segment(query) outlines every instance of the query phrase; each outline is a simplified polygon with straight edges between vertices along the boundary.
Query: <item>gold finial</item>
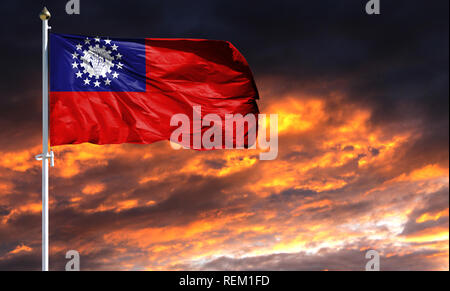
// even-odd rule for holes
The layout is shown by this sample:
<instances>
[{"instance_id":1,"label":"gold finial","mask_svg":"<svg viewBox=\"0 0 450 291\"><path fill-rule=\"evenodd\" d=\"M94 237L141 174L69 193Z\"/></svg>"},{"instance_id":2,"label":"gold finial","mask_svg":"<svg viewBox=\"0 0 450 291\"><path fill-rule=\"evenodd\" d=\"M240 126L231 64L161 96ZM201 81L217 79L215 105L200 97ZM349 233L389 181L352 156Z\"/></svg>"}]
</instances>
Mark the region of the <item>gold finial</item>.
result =
<instances>
[{"instance_id":1,"label":"gold finial","mask_svg":"<svg viewBox=\"0 0 450 291\"><path fill-rule=\"evenodd\" d=\"M45 6L41 12L40 12L39 16L42 21L47 20L51 17L51 15L47 8Z\"/></svg>"}]
</instances>

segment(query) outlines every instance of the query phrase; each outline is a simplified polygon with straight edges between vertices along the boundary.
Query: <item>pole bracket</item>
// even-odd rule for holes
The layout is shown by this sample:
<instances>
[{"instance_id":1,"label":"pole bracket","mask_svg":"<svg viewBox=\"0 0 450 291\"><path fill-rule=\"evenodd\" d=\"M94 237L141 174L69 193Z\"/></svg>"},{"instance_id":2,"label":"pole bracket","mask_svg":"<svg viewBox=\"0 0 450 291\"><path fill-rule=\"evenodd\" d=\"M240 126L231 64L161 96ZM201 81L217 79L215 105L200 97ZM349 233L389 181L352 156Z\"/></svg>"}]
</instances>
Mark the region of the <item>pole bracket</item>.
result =
<instances>
[{"instance_id":1,"label":"pole bracket","mask_svg":"<svg viewBox=\"0 0 450 291\"><path fill-rule=\"evenodd\" d=\"M44 154L40 154L35 156L35 159L39 161L43 160L43 158L46 159L50 159L50 166L53 167L54 167L54 152L52 151L48 152L50 153Z\"/></svg>"}]
</instances>

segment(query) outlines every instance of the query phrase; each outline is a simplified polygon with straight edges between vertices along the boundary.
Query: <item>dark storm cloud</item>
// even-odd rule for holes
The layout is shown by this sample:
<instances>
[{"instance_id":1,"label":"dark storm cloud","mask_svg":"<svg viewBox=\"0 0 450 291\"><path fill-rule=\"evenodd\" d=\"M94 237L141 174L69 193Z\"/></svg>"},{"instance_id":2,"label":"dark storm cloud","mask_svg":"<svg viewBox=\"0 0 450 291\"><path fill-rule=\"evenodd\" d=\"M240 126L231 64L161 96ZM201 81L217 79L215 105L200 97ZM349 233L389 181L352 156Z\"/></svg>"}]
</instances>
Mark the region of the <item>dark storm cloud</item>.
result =
<instances>
[{"instance_id":1,"label":"dark storm cloud","mask_svg":"<svg viewBox=\"0 0 450 291\"><path fill-rule=\"evenodd\" d=\"M217 20L226 23L225 34L236 40L249 52L250 60L258 74L284 75L291 78L300 85L309 81L322 81L327 90L340 89L346 91L356 101L368 103L377 109L373 120L379 122L390 122L398 116L406 116L412 109L433 118L442 119L448 116L448 1L421 2L399 1L389 1L383 4L383 13L378 17L369 17L362 12L361 1L277 1L277 5L267 2L256 4L249 2L235 5L218 1Z\"/></svg>"},{"instance_id":2,"label":"dark storm cloud","mask_svg":"<svg viewBox=\"0 0 450 291\"><path fill-rule=\"evenodd\" d=\"M55 186L52 192L60 203L51 214L51 220L56 221L54 231L58 235L51 239L57 241L69 241L74 239L73 234L79 237L100 229L104 232L119 229L129 229L145 227L161 227L169 225L186 225L198 218L199 214L217 209L225 209L230 202L230 198L222 192L226 190L231 190L251 181L251 171L245 171L221 179L217 178L206 178L195 175L180 175L170 176L159 182L149 182L141 185L137 182L148 169L149 165L157 168L165 162L160 156L143 163L134 164L120 159L110 160L107 166L94 167L74 177L69 181L62 179L54 179ZM81 212L74 209L68 201L71 197L71 193L81 193L84 185L102 180L107 186L102 192L92 196L84 196L78 208ZM114 205L118 201L131 199L139 201L137 205L131 209L118 212L114 209L90 213L85 211L94 210L109 202ZM144 206L149 199L158 201L157 205ZM117 178L113 176L118 173Z\"/></svg>"},{"instance_id":3,"label":"dark storm cloud","mask_svg":"<svg viewBox=\"0 0 450 291\"><path fill-rule=\"evenodd\" d=\"M222 257L204 264L200 269L207 270L231 270L248 271L259 270L282 271L315 271L328 270L332 271L345 270L365 270L365 266L368 261L365 257L365 252L355 249L348 249L341 250L323 249L319 253L312 255L304 253L284 254L276 254L238 259ZM440 254L436 251L421 251L411 254L386 257L380 256L380 269L384 271L395 270L415 270L432 269L438 267L427 260L426 256ZM184 269L192 269L192 266L180 266ZM417 262L412 265L412 261Z\"/></svg>"},{"instance_id":4,"label":"dark storm cloud","mask_svg":"<svg viewBox=\"0 0 450 291\"><path fill-rule=\"evenodd\" d=\"M445 0L412 2L399 0L383 3L382 15L370 17L364 13L364 1L261 1L257 3L250 1L130 1L124 6L123 1L102 0L98 1L83 1L81 15L75 16L66 15L62 1L16 1L5 4L6 18L5 22L13 24L13 28L4 32L1 42L4 69L1 73L2 92L8 98L1 98L0 124L3 130L1 143L10 148L20 140L24 146L36 141L39 132L40 74L40 22L36 15L43 5L47 5L54 14L51 23L55 32L135 37L195 37L231 40L244 52L253 68L257 79L266 75L284 76L286 80L282 86L295 87L310 87L309 83L319 82L319 92L340 90L345 92L357 102L362 102L375 108L374 123L384 123L419 115L433 122L439 122L441 130L448 129L448 9L449 2ZM21 129L12 131L12 127Z\"/></svg>"},{"instance_id":5,"label":"dark storm cloud","mask_svg":"<svg viewBox=\"0 0 450 291\"><path fill-rule=\"evenodd\" d=\"M408 222L406 224L402 234L406 236L415 234L415 233L435 227L439 227L444 229L449 227L449 217L445 215L435 220L431 220L427 221L421 223L416 221L420 217L424 214L435 214L441 211L448 209L449 203L449 190L450 189L446 188L436 192L428 195L416 209L410 214Z\"/></svg>"},{"instance_id":6,"label":"dark storm cloud","mask_svg":"<svg viewBox=\"0 0 450 291\"><path fill-rule=\"evenodd\" d=\"M38 271L41 263L40 254L36 253L30 253L20 254L16 256L12 256L4 258L0 261L0 270L19 271Z\"/></svg>"}]
</instances>

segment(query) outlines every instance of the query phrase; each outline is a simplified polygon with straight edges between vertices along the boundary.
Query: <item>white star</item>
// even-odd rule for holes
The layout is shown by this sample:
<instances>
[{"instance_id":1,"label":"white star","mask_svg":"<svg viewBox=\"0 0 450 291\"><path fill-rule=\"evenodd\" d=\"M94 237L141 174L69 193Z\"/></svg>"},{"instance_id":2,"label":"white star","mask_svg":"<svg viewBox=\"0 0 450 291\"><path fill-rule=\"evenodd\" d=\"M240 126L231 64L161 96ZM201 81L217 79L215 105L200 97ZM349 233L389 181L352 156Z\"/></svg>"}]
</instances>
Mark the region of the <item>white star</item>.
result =
<instances>
[{"instance_id":1,"label":"white star","mask_svg":"<svg viewBox=\"0 0 450 291\"><path fill-rule=\"evenodd\" d=\"M94 84L95 87L100 87L100 82L99 81L95 81Z\"/></svg>"},{"instance_id":2,"label":"white star","mask_svg":"<svg viewBox=\"0 0 450 291\"><path fill-rule=\"evenodd\" d=\"M81 78L82 77L82 73L80 71L76 73L77 78Z\"/></svg>"},{"instance_id":3,"label":"white star","mask_svg":"<svg viewBox=\"0 0 450 291\"><path fill-rule=\"evenodd\" d=\"M116 72L115 72L111 75L113 75L113 78L118 78L119 74Z\"/></svg>"},{"instance_id":4,"label":"white star","mask_svg":"<svg viewBox=\"0 0 450 291\"><path fill-rule=\"evenodd\" d=\"M117 63L117 68L120 69L122 69L123 65L120 61L118 65Z\"/></svg>"},{"instance_id":5,"label":"white star","mask_svg":"<svg viewBox=\"0 0 450 291\"><path fill-rule=\"evenodd\" d=\"M75 51L72 55L73 59L77 59L78 57L78 55Z\"/></svg>"},{"instance_id":6,"label":"white star","mask_svg":"<svg viewBox=\"0 0 450 291\"><path fill-rule=\"evenodd\" d=\"M100 42L100 38L98 37L96 37L95 40L95 42Z\"/></svg>"},{"instance_id":7,"label":"white star","mask_svg":"<svg viewBox=\"0 0 450 291\"><path fill-rule=\"evenodd\" d=\"M105 40L105 44L109 44L110 45L111 44L111 40L109 39L105 39L104 42Z\"/></svg>"},{"instance_id":8,"label":"white star","mask_svg":"<svg viewBox=\"0 0 450 291\"><path fill-rule=\"evenodd\" d=\"M122 57L122 56L119 52L116 56L117 59L121 59Z\"/></svg>"},{"instance_id":9,"label":"white star","mask_svg":"<svg viewBox=\"0 0 450 291\"><path fill-rule=\"evenodd\" d=\"M72 62L72 67L74 68L78 68L78 63L74 62L73 64Z\"/></svg>"},{"instance_id":10,"label":"white star","mask_svg":"<svg viewBox=\"0 0 450 291\"><path fill-rule=\"evenodd\" d=\"M110 85L111 82L112 81L107 78L105 81L105 85Z\"/></svg>"},{"instance_id":11,"label":"white star","mask_svg":"<svg viewBox=\"0 0 450 291\"><path fill-rule=\"evenodd\" d=\"M111 49L116 51L118 47L118 46L114 44L112 47L113 48Z\"/></svg>"},{"instance_id":12,"label":"white star","mask_svg":"<svg viewBox=\"0 0 450 291\"><path fill-rule=\"evenodd\" d=\"M90 79L86 78L84 81L84 85L90 85Z\"/></svg>"},{"instance_id":13,"label":"white star","mask_svg":"<svg viewBox=\"0 0 450 291\"><path fill-rule=\"evenodd\" d=\"M85 39L85 44L90 44L90 39L88 38Z\"/></svg>"},{"instance_id":14,"label":"white star","mask_svg":"<svg viewBox=\"0 0 450 291\"><path fill-rule=\"evenodd\" d=\"M81 50L82 49L82 45L80 44L79 44L76 46L77 50Z\"/></svg>"}]
</instances>

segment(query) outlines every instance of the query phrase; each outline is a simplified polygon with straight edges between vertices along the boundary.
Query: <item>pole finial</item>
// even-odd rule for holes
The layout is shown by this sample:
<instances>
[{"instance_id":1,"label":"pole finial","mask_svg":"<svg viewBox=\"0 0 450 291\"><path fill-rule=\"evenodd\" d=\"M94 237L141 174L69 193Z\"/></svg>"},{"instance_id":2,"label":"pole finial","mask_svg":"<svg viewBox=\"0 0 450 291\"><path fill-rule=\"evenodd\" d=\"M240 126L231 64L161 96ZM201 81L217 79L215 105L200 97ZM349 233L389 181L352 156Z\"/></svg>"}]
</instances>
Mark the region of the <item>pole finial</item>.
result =
<instances>
[{"instance_id":1,"label":"pole finial","mask_svg":"<svg viewBox=\"0 0 450 291\"><path fill-rule=\"evenodd\" d=\"M47 8L45 6L41 12L40 12L39 16L42 21L48 20L51 16L51 15Z\"/></svg>"}]
</instances>

